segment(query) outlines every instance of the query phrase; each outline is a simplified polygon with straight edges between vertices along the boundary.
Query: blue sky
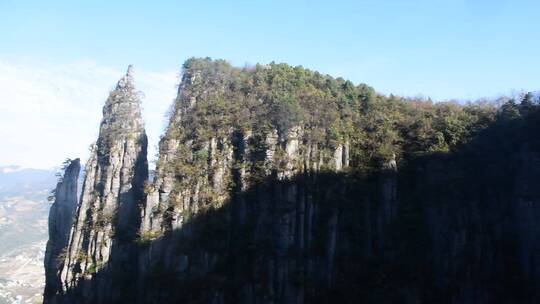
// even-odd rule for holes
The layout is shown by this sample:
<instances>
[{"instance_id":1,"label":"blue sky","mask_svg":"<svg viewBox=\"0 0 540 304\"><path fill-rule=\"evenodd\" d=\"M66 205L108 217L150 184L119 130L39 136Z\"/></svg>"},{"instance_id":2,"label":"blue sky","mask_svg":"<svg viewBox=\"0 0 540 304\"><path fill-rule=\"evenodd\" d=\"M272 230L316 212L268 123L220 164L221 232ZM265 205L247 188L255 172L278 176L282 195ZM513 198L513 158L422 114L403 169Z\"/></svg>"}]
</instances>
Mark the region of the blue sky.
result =
<instances>
[{"instance_id":1,"label":"blue sky","mask_svg":"<svg viewBox=\"0 0 540 304\"><path fill-rule=\"evenodd\" d=\"M540 1L477 0L387 1L103 1L46 1L0 0L0 78L8 80L0 86L15 88L10 82L15 78L25 83L25 90L0 97L0 104L14 98L26 98L28 105L51 93L29 99L25 91L39 80L31 80L33 69L40 70L50 89L65 90L61 97L75 109L79 104L72 97L85 99L88 107L97 110L84 127L84 139L90 142L99 120L99 111L108 91L128 64L133 63L140 75L142 89L148 89L145 107L153 110L148 118L157 117L167 108L175 94L176 74L185 59L192 56L222 58L239 65L276 61L299 65L373 86L378 92L412 96L423 95L439 100L452 98L472 99L510 93L514 90L536 90L540 88ZM32 164L0 154L0 164L18 162L27 166ZM162 120L157 123L147 120L154 134L159 134L163 126ZM77 84L94 93L87 96L69 95L79 91ZM11 110L11 117L20 111L4 103L3 110ZM59 118L52 117L44 122L54 124Z\"/></svg>"},{"instance_id":2,"label":"blue sky","mask_svg":"<svg viewBox=\"0 0 540 304\"><path fill-rule=\"evenodd\" d=\"M536 89L539 84L540 52L540 5L538 1L465 0L397 1L120 1L71 1L48 1L2 0L0 6L0 35L3 39L0 56L19 57L57 62L90 59L103 64L122 67L130 63L149 69L177 69L186 58L192 56L208 56L226 59L236 64L276 61L297 64L372 85L381 92L411 95L422 94L436 98L471 98L505 93L511 89Z\"/></svg>"}]
</instances>

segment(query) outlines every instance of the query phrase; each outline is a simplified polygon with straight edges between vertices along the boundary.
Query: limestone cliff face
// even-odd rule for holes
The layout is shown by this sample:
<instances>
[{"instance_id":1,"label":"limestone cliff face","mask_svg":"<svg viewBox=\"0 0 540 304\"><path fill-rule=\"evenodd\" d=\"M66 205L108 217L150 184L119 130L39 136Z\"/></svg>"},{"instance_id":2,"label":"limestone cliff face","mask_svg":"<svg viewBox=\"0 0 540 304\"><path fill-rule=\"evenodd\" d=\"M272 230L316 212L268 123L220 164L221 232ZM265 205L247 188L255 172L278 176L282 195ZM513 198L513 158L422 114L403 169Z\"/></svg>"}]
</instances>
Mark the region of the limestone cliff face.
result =
<instances>
[{"instance_id":1,"label":"limestone cliff face","mask_svg":"<svg viewBox=\"0 0 540 304\"><path fill-rule=\"evenodd\" d=\"M282 83L281 66L259 67L257 71L232 69L223 63L205 60L191 62L185 69L168 127L159 145L160 151L154 179L147 182L146 140L137 97L129 71L106 102L100 134L87 165L84 184L60 277L62 288L45 299L51 303L450 303L537 303L540 286L540 216L540 194L536 186L540 181L540 150L535 138L524 136L510 151L489 150L490 146L472 142L475 148L460 153L431 153L407 159L383 148L377 156L370 155L373 144L361 123L367 124L376 141L384 141L393 133L376 131L384 122L377 117L353 118L360 105L342 95L339 104L330 103L335 93L323 77L307 86L305 77ZM308 115L296 115L295 108L287 101L294 88L286 87L291 83L304 84L302 92ZM478 140L497 141L485 133ZM264 73L269 69L277 69L266 79ZM312 96L313 86L324 87Z\"/></svg>"},{"instance_id":2,"label":"limestone cliff face","mask_svg":"<svg viewBox=\"0 0 540 304\"><path fill-rule=\"evenodd\" d=\"M309 124L292 125L285 129L274 126L267 128L258 127L269 117L262 117L240 127L230 124L214 129L203 126L206 130L196 130L201 109L208 98L226 98L229 84L227 74L220 78L204 77L204 71L189 68L183 75L175 108L167 131L160 144L160 154L154 182L149 188L141 229L138 286L138 299L143 303L198 301L213 303L311 303L328 296L327 292L339 284L345 264L341 264L339 256L354 255L363 260L380 253L386 245L387 230L397 217L397 166L394 157L381 165L382 175L368 181L349 173L351 147L347 136L331 143L315 140ZM355 227L362 236L356 245L344 227ZM373 191L357 188L364 181ZM365 214L355 206L364 206Z\"/></svg>"},{"instance_id":3,"label":"limestone cliff face","mask_svg":"<svg viewBox=\"0 0 540 304\"><path fill-rule=\"evenodd\" d=\"M49 216L49 239L47 244L44 262L46 275L46 288L44 292L45 296L53 295L61 291L61 286L60 271L62 268L72 226L77 206L77 194L78 180L80 169L80 163L79 159L75 159L66 164L63 175L57 185L55 192L55 200L50 209Z\"/></svg>"},{"instance_id":4,"label":"limestone cliff face","mask_svg":"<svg viewBox=\"0 0 540 304\"><path fill-rule=\"evenodd\" d=\"M333 285L333 269L339 245L338 232L341 221L340 210L331 206L332 199L343 198L354 190L342 183L343 179L340 175L349 165L349 145L347 141L332 146L310 142L302 125L293 126L283 133L274 128L256 130L255 126L240 128L229 127L211 130L206 137L192 134L199 101L212 94L226 94L225 84L216 92L209 92L210 80L201 77L201 71L193 70L184 74L170 125L160 144L160 154L154 182L149 189L141 229L138 287L138 298L141 303L179 302L186 301L254 303L261 302L292 303L303 302L306 294L299 277L312 277L324 286ZM323 189L317 189L319 177L329 179L332 174L336 177ZM323 167L329 172L318 175ZM177 284L186 288L170 289ZM216 269L226 270L217 275ZM231 293L232 284L236 290Z\"/></svg>"},{"instance_id":5,"label":"limestone cliff face","mask_svg":"<svg viewBox=\"0 0 540 304\"><path fill-rule=\"evenodd\" d=\"M144 184L148 178L147 155L147 140L141 115L139 94L134 87L131 66L127 73L118 83L116 87L110 94L103 108L103 113L98 140L92 148L91 155L85 167L85 177L80 200L69 242L61 275L63 297L55 297L60 301L81 301L95 303L113 303L124 297L123 291L130 286L128 281L118 279L119 275L129 278L134 268L132 264L135 260L134 242L140 225L140 207L144 199ZM110 270L118 276L114 278L100 273ZM51 303L56 299L52 296Z\"/></svg>"},{"instance_id":6,"label":"limestone cliff face","mask_svg":"<svg viewBox=\"0 0 540 304\"><path fill-rule=\"evenodd\" d=\"M407 165L403 174L394 154L382 161L376 174L360 176L351 165L351 155L361 154L359 146L351 146L350 139L355 133L344 134L337 140L323 142L313 139L313 125L303 123L281 128L277 125L259 127L271 117L261 117L243 124L228 123L215 129L201 127L199 120L205 101L227 98L231 75L214 78L197 69L190 69L184 74L170 125L160 144L160 157L155 180L148 189L148 198L142 214L137 293L140 303L166 303L191 302L214 303L378 303L383 302L424 303L534 303L538 298L538 222L535 218L540 200L534 184L538 182L538 153L527 149L512 156L512 166L506 166L503 161L487 166L482 155L424 157Z\"/></svg>"}]
</instances>

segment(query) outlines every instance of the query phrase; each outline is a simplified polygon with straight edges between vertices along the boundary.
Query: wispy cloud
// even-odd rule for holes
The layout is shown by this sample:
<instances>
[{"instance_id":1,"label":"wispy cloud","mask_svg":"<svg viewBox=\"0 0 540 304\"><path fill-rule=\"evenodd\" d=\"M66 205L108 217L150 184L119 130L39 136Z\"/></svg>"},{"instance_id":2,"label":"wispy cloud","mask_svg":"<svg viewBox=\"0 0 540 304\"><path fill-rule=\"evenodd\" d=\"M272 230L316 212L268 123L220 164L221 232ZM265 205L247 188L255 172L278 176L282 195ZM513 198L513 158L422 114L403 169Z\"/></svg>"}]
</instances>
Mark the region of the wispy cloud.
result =
<instances>
[{"instance_id":1,"label":"wispy cloud","mask_svg":"<svg viewBox=\"0 0 540 304\"><path fill-rule=\"evenodd\" d=\"M90 61L83 61L64 64L38 63L20 63L12 61L0 60L0 138L2 145L0 152L0 165L17 165L36 168L47 168L59 165L65 157L87 157L88 147L96 138L103 104L108 94L125 71ZM135 81L138 89L144 92L143 111L150 142L149 156L155 155L157 142L164 126L164 114L176 95L177 71L150 71L138 70L135 66Z\"/></svg>"}]
</instances>

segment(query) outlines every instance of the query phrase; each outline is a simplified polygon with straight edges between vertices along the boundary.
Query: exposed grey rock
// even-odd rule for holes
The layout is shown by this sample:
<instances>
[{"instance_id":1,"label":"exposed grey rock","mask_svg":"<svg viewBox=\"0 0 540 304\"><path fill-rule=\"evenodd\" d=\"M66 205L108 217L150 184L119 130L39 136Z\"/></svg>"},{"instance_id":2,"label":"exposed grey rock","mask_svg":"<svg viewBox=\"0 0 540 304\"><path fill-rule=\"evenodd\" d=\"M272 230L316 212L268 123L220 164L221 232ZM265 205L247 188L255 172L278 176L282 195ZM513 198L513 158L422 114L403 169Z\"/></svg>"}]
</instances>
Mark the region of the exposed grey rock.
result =
<instances>
[{"instance_id":1,"label":"exposed grey rock","mask_svg":"<svg viewBox=\"0 0 540 304\"><path fill-rule=\"evenodd\" d=\"M300 154L299 152L300 144L302 137L303 133L302 127L296 126L287 132L285 139L285 157L283 160L285 163L283 170L278 176L283 179L284 178L290 178L299 173L300 170L299 165Z\"/></svg>"},{"instance_id":2,"label":"exposed grey rock","mask_svg":"<svg viewBox=\"0 0 540 304\"><path fill-rule=\"evenodd\" d=\"M68 295L60 300L100 303L109 303L124 300L122 290L130 285L129 281L112 280L99 273L105 271L121 271L127 274L134 269L131 265L136 253L134 241L139 230L141 205L144 200L143 188L148 176L147 155L147 141L140 109L140 97L133 84L132 66L130 66L126 75L120 79L116 87L110 94L103 108L103 117L97 142L93 147L86 168L86 173L81 196L65 259L61 274L63 293ZM92 280L92 284L83 283Z\"/></svg>"},{"instance_id":3,"label":"exposed grey rock","mask_svg":"<svg viewBox=\"0 0 540 304\"><path fill-rule=\"evenodd\" d=\"M55 199L49 211L49 238L46 249L44 263L45 267L46 287L44 292L46 301L50 295L53 295L61 291L60 269L62 269L69 239L69 234L71 230L77 206L77 192L80 163L79 158L71 161L66 166L63 175L57 185L55 191Z\"/></svg>"},{"instance_id":4,"label":"exposed grey rock","mask_svg":"<svg viewBox=\"0 0 540 304\"><path fill-rule=\"evenodd\" d=\"M265 123L263 127L248 126L198 130L191 124L198 102L221 97L227 86L196 71L184 75L168 128L160 143L160 153L154 180L143 188L146 177L146 141L130 71L119 83L106 104L99 139L93 150L62 276L65 295L58 295L58 302L93 303L299 303L346 302L352 298L380 302L381 297L404 303L429 303L433 302L482 304L498 302L497 292L507 281L519 279L526 296L534 295L539 281L540 194L536 186L540 180L540 156L529 147L523 147L509 173L513 184L502 194L475 181L473 194L465 195L466 187L454 192L451 182L464 180L465 169L448 165L445 159L428 158L417 167L409 168L393 155L372 172L356 172L349 166L358 160L360 143L348 134L325 141L307 136L309 126L293 126L285 131ZM444 186L446 193L437 193Z\"/></svg>"},{"instance_id":5,"label":"exposed grey rock","mask_svg":"<svg viewBox=\"0 0 540 304\"><path fill-rule=\"evenodd\" d=\"M343 156L344 152L343 145L339 144L341 145L338 145L334 152L333 158L334 166L335 170L340 172L343 166Z\"/></svg>"}]
</instances>

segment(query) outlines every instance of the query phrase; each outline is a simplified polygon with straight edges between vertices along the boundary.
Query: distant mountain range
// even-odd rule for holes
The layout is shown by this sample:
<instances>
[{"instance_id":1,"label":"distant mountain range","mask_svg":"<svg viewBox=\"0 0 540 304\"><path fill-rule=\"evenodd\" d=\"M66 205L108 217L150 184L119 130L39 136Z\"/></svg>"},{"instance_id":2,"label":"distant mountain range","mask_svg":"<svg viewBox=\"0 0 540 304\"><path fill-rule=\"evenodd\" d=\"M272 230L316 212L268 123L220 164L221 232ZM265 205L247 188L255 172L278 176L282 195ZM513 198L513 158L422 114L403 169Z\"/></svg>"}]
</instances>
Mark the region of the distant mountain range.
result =
<instances>
[{"instance_id":1,"label":"distant mountain range","mask_svg":"<svg viewBox=\"0 0 540 304\"><path fill-rule=\"evenodd\" d=\"M47 201L47 197L56 184L55 169L48 170L24 168L13 166L1 166L0 171L0 304L9 303L41 303L41 295L44 283L43 270L43 253L47 236L47 216L50 205Z\"/></svg>"},{"instance_id":2,"label":"distant mountain range","mask_svg":"<svg viewBox=\"0 0 540 304\"><path fill-rule=\"evenodd\" d=\"M56 179L55 175L56 169L51 169L47 170L39 169L23 168L16 166L0 166L0 198L13 196L17 196L23 194L26 196L31 195L36 199L43 198L42 191L45 190L50 190L55 187Z\"/></svg>"}]
</instances>

